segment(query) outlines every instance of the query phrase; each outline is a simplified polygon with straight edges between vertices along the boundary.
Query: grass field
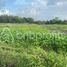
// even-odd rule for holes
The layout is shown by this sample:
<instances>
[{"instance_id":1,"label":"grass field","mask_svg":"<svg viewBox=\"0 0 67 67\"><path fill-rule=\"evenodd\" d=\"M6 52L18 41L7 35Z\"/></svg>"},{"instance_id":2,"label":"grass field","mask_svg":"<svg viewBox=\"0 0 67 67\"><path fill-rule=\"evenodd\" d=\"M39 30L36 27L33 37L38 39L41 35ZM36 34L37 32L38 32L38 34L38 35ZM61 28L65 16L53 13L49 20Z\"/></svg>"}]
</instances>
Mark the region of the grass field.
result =
<instances>
[{"instance_id":1,"label":"grass field","mask_svg":"<svg viewBox=\"0 0 67 67\"><path fill-rule=\"evenodd\" d=\"M0 24L0 67L67 67L67 25L44 25L28 24Z\"/></svg>"}]
</instances>

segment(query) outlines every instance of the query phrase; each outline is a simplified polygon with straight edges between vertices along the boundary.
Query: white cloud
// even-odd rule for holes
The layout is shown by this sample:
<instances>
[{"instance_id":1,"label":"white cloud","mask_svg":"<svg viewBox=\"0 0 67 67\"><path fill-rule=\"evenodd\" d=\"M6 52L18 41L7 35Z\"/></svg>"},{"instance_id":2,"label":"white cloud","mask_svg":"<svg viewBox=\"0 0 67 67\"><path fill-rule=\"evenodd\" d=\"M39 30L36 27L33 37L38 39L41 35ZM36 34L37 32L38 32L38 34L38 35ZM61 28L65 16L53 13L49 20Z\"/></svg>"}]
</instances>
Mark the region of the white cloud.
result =
<instances>
[{"instance_id":1,"label":"white cloud","mask_svg":"<svg viewBox=\"0 0 67 67\"><path fill-rule=\"evenodd\" d=\"M59 7L67 5L67 1L58 1L56 4L56 6L61 6Z\"/></svg>"},{"instance_id":2,"label":"white cloud","mask_svg":"<svg viewBox=\"0 0 67 67\"><path fill-rule=\"evenodd\" d=\"M33 17L34 19L40 19L40 18L43 19L43 18L51 18L52 16L58 16L63 18L64 16L66 17L67 16L66 14L66 11L67 11L66 6L67 6L67 0L32 0L32 1L30 0L31 2L29 3L29 5L25 5L23 6L23 4L27 4L26 0L16 0L16 4L20 5L17 11L16 15L22 16L22 17ZM25 7L23 8L23 7ZM49 4L48 3L49 3ZM62 17L63 16L63 17Z\"/></svg>"},{"instance_id":3,"label":"white cloud","mask_svg":"<svg viewBox=\"0 0 67 67\"><path fill-rule=\"evenodd\" d=\"M59 6L63 6L65 4L62 2L57 2L56 5Z\"/></svg>"},{"instance_id":4,"label":"white cloud","mask_svg":"<svg viewBox=\"0 0 67 67\"><path fill-rule=\"evenodd\" d=\"M25 6L24 10L21 6L24 4L20 5L20 7L18 8L18 12L16 14L23 17L29 17L38 18L42 12L43 11L45 11L43 10L47 8L47 0L33 0L31 1L29 6L27 6L29 5ZM20 1L21 0L19 0L19 1Z\"/></svg>"},{"instance_id":5,"label":"white cloud","mask_svg":"<svg viewBox=\"0 0 67 67\"><path fill-rule=\"evenodd\" d=\"M36 1L40 2L41 5L46 6L47 6L47 1L45 0L38 0Z\"/></svg>"},{"instance_id":6,"label":"white cloud","mask_svg":"<svg viewBox=\"0 0 67 67\"><path fill-rule=\"evenodd\" d=\"M9 10L5 9L1 9L0 11L0 15L12 15L12 14Z\"/></svg>"}]
</instances>

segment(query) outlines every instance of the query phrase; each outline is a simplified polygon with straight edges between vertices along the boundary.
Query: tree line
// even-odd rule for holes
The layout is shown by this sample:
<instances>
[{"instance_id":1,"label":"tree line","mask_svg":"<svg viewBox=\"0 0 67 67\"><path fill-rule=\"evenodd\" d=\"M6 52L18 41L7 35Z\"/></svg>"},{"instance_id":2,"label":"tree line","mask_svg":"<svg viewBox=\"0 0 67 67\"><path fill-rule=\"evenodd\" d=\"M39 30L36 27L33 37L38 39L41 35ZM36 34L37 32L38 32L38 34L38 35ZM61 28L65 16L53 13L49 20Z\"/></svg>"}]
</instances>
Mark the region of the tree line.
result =
<instances>
[{"instance_id":1,"label":"tree line","mask_svg":"<svg viewBox=\"0 0 67 67\"><path fill-rule=\"evenodd\" d=\"M36 24L67 24L67 20L62 20L57 17L56 17L53 19L45 21L46 20L42 21L38 20L40 21L36 21L32 18L21 17L15 16L2 15L0 17L0 23L23 23Z\"/></svg>"}]
</instances>

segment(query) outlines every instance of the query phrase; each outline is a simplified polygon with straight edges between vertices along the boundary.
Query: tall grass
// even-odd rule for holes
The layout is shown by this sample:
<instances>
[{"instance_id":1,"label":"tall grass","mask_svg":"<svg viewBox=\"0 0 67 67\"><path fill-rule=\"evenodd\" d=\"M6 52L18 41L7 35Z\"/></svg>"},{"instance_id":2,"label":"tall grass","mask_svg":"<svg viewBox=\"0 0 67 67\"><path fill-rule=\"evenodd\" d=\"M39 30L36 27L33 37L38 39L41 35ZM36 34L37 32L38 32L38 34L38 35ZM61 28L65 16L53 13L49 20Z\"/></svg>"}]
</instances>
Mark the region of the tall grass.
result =
<instances>
[{"instance_id":1,"label":"tall grass","mask_svg":"<svg viewBox=\"0 0 67 67\"><path fill-rule=\"evenodd\" d=\"M50 30L44 29L41 27L40 26L36 27L36 25L33 26L28 27L26 26L17 28L13 27L9 27L4 29L2 28L0 28L0 67L66 67L67 65L67 34L65 33L55 33L48 31Z\"/></svg>"}]
</instances>

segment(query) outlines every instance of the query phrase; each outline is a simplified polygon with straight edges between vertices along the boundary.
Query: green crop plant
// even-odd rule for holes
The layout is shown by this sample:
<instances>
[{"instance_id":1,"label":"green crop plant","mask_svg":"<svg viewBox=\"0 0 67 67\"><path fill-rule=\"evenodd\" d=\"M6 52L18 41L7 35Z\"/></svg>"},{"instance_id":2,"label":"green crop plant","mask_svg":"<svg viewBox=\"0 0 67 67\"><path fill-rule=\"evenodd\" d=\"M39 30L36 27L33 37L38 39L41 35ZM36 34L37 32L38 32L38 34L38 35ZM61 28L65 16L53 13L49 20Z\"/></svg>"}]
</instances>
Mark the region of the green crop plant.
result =
<instances>
[{"instance_id":1,"label":"green crop plant","mask_svg":"<svg viewBox=\"0 0 67 67\"><path fill-rule=\"evenodd\" d=\"M65 33L57 32L53 32L52 28L53 29L57 29L56 27L58 27L57 24L55 28L55 24L54 26L52 25L47 26L49 25L47 25L43 26L45 25L40 26L42 25L20 25L16 26L12 25L13 26L9 26L8 29L7 29L3 31L3 28L0 28L0 67L67 67L67 36L66 31ZM62 29L63 26L59 26L61 25L58 26ZM65 31L66 27L63 28L65 28L64 31Z\"/></svg>"}]
</instances>

